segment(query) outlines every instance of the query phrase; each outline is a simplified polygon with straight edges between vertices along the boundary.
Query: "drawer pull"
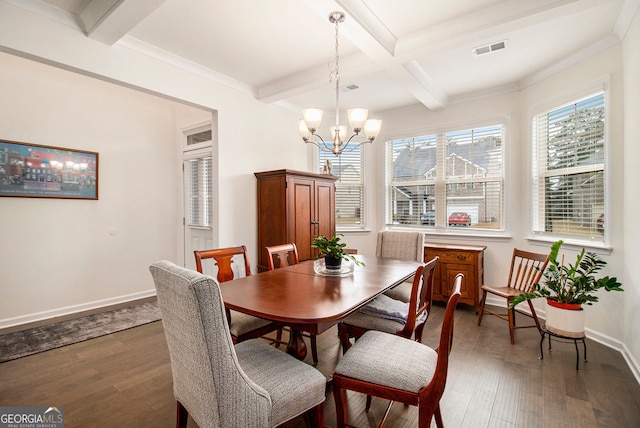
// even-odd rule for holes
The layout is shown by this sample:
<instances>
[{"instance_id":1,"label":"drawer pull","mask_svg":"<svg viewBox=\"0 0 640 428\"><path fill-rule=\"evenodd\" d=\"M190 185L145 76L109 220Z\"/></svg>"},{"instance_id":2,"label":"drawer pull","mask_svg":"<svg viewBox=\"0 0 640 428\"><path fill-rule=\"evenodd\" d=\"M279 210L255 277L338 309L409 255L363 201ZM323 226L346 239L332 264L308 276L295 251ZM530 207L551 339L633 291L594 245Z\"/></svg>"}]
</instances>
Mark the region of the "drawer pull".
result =
<instances>
[{"instance_id":1,"label":"drawer pull","mask_svg":"<svg viewBox=\"0 0 640 428\"><path fill-rule=\"evenodd\" d=\"M457 259L461 261L462 261L466 260L467 256L465 255L457 255Z\"/></svg>"}]
</instances>

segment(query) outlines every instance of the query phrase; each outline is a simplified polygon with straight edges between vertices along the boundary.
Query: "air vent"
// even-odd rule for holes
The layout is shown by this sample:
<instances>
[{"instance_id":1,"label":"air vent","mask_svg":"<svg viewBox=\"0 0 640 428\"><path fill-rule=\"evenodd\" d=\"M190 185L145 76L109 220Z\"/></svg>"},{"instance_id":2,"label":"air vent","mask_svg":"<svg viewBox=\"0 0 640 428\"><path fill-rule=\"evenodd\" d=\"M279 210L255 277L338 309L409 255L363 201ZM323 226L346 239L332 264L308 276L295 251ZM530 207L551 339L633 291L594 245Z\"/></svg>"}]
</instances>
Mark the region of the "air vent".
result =
<instances>
[{"instance_id":1,"label":"air vent","mask_svg":"<svg viewBox=\"0 0 640 428\"><path fill-rule=\"evenodd\" d=\"M479 47L473 48L472 50L475 56L479 56L495 52L506 48L506 40L497 42Z\"/></svg>"},{"instance_id":2,"label":"air vent","mask_svg":"<svg viewBox=\"0 0 640 428\"><path fill-rule=\"evenodd\" d=\"M351 84L349 85L343 86L340 88L341 92L347 92L352 91L359 88L359 86L355 84Z\"/></svg>"}]
</instances>

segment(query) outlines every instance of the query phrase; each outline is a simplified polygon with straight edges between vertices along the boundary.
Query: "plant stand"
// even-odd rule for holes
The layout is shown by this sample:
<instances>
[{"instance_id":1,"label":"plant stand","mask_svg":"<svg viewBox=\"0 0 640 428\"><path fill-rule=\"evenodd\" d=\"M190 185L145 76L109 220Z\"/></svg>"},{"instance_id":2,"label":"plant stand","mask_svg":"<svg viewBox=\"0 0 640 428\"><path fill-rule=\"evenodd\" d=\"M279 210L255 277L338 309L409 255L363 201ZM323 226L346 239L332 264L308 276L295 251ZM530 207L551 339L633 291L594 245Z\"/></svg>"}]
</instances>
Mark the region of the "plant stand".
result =
<instances>
[{"instance_id":1,"label":"plant stand","mask_svg":"<svg viewBox=\"0 0 640 428\"><path fill-rule=\"evenodd\" d=\"M579 355L578 342L582 342L584 350L584 361L587 362L587 351L585 339L585 336L579 337L570 337L557 334L552 332L548 330L543 326L541 326L541 332L542 330L540 345L540 359L543 360L543 346L545 335L547 335L549 347L549 352L551 349L551 341L552 337L566 343L573 340L576 352L576 370L579 371Z\"/></svg>"}]
</instances>

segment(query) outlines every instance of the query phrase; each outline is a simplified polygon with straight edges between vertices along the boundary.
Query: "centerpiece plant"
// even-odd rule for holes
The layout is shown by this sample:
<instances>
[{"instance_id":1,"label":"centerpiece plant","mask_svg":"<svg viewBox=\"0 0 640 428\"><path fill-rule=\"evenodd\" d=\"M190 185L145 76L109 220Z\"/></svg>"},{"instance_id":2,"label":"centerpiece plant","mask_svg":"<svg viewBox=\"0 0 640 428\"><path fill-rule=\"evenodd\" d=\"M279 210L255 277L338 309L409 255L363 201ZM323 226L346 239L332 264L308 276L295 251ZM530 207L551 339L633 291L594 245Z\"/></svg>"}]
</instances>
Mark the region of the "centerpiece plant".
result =
<instances>
[{"instance_id":1,"label":"centerpiece plant","mask_svg":"<svg viewBox=\"0 0 640 428\"><path fill-rule=\"evenodd\" d=\"M324 235L314 236L311 247L319 250L319 252L315 258L325 257L325 266L329 269L339 269L343 259L350 261L359 266L364 266L364 263L351 254L344 253L345 243L341 242L340 236L334 234L332 238L328 238Z\"/></svg>"}]
</instances>

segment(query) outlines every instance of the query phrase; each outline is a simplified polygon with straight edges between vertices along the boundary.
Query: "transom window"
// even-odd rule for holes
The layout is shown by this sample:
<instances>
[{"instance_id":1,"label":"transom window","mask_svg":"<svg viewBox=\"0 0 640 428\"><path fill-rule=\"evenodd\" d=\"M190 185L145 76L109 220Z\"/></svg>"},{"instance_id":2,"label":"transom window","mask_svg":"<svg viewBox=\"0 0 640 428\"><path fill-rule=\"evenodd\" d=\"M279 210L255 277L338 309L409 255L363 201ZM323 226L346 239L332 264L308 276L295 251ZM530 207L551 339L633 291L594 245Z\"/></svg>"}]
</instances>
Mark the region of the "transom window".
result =
<instances>
[{"instance_id":1,"label":"transom window","mask_svg":"<svg viewBox=\"0 0 640 428\"><path fill-rule=\"evenodd\" d=\"M532 230L534 234L596 242L604 242L605 226L604 220L605 208L605 178L606 112L605 93L601 91L541 113L533 117L533 188L532 197L533 215Z\"/></svg>"},{"instance_id":2,"label":"transom window","mask_svg":"<svg viewBox=\"0 0 640 428\"><path fill-rule=\"evenodd\" d=\"M387 223L395 224L418 225L429 228L458 228L504 230L504 181L503 158L504 126L499 124L479 128L456 130L429 135L400 139L387 142L387 156L388 166Z\"/></svg>"}]
</instances>

